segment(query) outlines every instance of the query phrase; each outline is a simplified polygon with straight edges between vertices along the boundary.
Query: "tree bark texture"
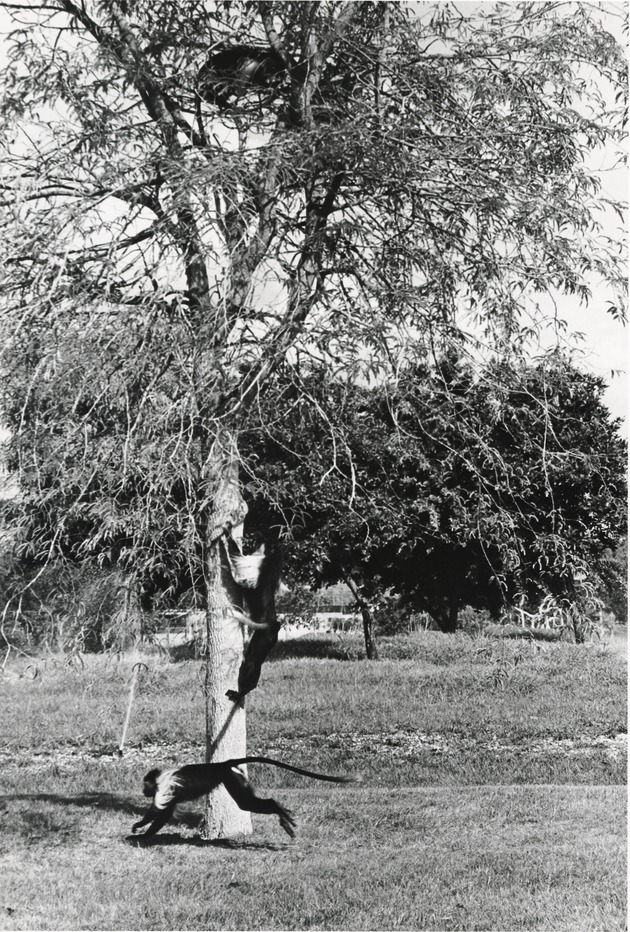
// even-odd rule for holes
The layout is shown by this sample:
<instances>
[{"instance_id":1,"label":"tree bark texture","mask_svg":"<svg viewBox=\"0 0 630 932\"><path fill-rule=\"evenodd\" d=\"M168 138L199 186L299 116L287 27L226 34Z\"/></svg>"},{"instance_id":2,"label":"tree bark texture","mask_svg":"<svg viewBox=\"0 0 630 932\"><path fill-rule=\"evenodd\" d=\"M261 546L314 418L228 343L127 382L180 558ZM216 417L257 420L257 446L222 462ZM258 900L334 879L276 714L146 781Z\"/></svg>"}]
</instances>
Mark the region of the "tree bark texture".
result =
<instances>
[{"instance_id":1,"label":"tree bark texture","mask_svg":"<svg viewBox=\"0 0 630 932\"><path fill-rule=\"evenodd\" d=\"M240 544L245 507L240 492L236 448L231 438L222 438L214 446L212 467L216 482L214 501L213 520L209 528L206 560L207 612L207 635L205 669L206 716L206 761L217 762L231 758L246 756L246 718L244 704L236 704L225 696L228 689L237 689L239 669L243 658L244 636L242 627L235 618L235 609L241 609L240 589L233 580L223 539L227 533ZM204 836L208 838L225 838L252 833L251 814L238 808L222 785L207 797Z\"/></svg>"},{"instance_id":2,"label":"tree bark texture","mask_svg":"<svg viewBox=\"0 0 630 932\"><path fill-rule=\"evenodd\" d=\"M368 607L361 606L361 612L362 616L364 637L366 652L366 656L368 660L378 660L378 652L373 635L373 618L372 613Z\"/></svg>"}]
</instances>

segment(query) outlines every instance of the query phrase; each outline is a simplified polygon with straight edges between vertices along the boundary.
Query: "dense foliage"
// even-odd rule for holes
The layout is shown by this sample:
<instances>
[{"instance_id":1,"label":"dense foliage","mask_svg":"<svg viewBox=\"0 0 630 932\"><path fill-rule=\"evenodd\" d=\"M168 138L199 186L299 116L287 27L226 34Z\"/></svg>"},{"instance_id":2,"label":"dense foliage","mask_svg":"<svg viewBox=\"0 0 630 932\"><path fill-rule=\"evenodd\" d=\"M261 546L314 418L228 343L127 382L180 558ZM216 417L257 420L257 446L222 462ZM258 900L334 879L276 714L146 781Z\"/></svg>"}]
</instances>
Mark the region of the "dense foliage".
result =
<instances>
[{"instance_id":1,"label":"dense foliage","mask_svg":"<svg viewBox=\"0 0 630 932\"><path fill-rule=\"evenodd\" d=\"M587 591L607 598L625 586L620 564L610 559L626 527L626 445L602 400L603 382L555 354L540 362L516 368L503 363L479 370L452 355L435 368L414 368L393 385L368 390L313 377L305 397L288 386L272 406L287 413L273 422L270 412L263 412L260 430L251 434L252 473L265 483L250 482L253 513L264 513L272 502L277 519L291 527L290 565L296 577L315 586L343 579L356 584L365 601L378 605L387 593L401 597L403 605L430 613L443 630L455 630L459 609L467 604L497 613L522 598L534 609L549 594L556 600L582 601ZM336 419L323 426L318 410L336 411Z\"/></svg>"}]
</instances>

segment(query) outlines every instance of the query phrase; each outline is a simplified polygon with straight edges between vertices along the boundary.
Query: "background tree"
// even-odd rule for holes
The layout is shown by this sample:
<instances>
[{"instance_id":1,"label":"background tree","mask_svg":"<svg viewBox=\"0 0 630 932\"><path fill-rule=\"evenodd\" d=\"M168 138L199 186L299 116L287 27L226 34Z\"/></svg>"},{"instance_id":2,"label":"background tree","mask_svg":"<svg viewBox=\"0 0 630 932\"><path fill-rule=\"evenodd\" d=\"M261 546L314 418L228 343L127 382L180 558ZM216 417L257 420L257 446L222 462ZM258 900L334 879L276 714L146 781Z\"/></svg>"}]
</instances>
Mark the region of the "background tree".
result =
<instances>
[{"instance_id":1,"label":"background tree","mask_svg":"<svg viewBox=\"0 0 630 932\"><path fill-rule=\"evenodd\" d=\"M623 575L611 557L626 529L626 444L603 402L604 383L555 353L536 363L475 368L452 355L437 366L400 373L396 384L367 389L314 376L305 388L285 387L284 396L269 396L258 430L243 437L243 451L252 458L251 473L258 478L246 489L252 514L269 523L272 502L276 519L292 527L291 541L287 543L288 570L314 587L342 580L349 584L364 615L367 655L372 657L371 610L392 590L409 609L428 612L443 631L455 631L460 609L466 605L489 610L495 616L524 598L532 611L548 596L580 608L581 580L588 579L592 590L607 599L624 589ZM344 431L344 444L334 445L335 429L325 429L316 411L333 410ZM286 416L272 424L271 409L286 409Z\"/></svg>"},{"instance_id":2,"label":"background tree","mask_svg":"<svg viewBox=\"0 0 630 932\"><path fill-rule=\"evenodd\" d=\"M415 554L415 574L396 588L413 604L425 575L448 604L450 624L456 624L457 613L463 604L486 608L494 613L522 598L535 610L548 594L559 603L566 600L579 612L584 608L581 581L588 578L593 591L603 593L613 583L606 556L625 532L627 495L626 466L627 447L619 432L620 422L612 419L602 400L604 381L580 370L556 353L539 363L512 369L504 363L492 366L468 387L469 377L456 376L454 385L467 393L452 390L452 376L448 374L441 391L449 413L443 419L456 427L446 434L448 447L440 460L446 492L447 525L453 534L451 554L437 560L430 546ZM421 437L428 420L414 419ZM613 586L622 584L618 576Z\"/></svg>"},{"instance_id":3,"label":"background tree","mask_svg":"<svg viewBox=\"0 0 630 932\"><path fill-rule=\"evenodd\" d=\"M46 0L42 5L1 4L17 25L7 44L9 65L2 77L3 410L11 433L10 466L20 474L20 549L39 564L63 557L115 565L174 589L183 566L207 614L207 755L241 756L245 749L245 715L224 695L236 682L244 635L234 618L243 608L243 592L227 561L227 546L241 547L244 508L238 478L239 427L281 362L291 363L298 383L309 358L352 381L379 379L427 353L463 341L518 349L533 332L528 301L534 292L553 288L587 297L591 271L614 287L626 279L616 245L597 235L598 183L583 161L591 150L619 134L626 83L624 54L588 6L529 5L483 7L465 18L454 4L415 9L382 3L234 3ZM227 835L249 825L225 803L209 812L208 832ZM264 79L249 81L242 51L270 62ZM224 65L236 45L233 73Z\"/></svg>"}]
</instances>

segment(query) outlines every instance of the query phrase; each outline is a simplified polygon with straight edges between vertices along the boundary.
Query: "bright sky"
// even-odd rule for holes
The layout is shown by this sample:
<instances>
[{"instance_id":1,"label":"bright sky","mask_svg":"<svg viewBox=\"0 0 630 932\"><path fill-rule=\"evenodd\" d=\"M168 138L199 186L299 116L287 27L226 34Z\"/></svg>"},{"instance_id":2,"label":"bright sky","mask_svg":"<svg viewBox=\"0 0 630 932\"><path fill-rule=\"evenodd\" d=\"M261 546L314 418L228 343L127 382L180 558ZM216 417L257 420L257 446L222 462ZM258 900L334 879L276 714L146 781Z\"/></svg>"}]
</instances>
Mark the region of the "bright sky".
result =
<instances>
[{"instance_id":1,"label":"bright sky","mask_svg":"<svg viewBox=\"0 0 630 932\"><path fill-rule=\"evenodd\" d=\"M562 299L560 306L560 314L569 324L572 330L583 333L585 338L582 345L584 356L581 365L607 380L608 385L605 395L605 401L613 416L626 419L625 432L628 433L628 380L627 376L628 362L628 329L605 312L604 308L597 308L595 296L587 308L569 304L568 299Z\"/></svg>"},{"instance_id":2,"label":"bright sky","mask_svg":"<svg viewBox=\"0 0 630 932\"><path fill-rule=\"evenodd\" d=\"M567 320L573 331L584 333L584 365L603 378L609 383L606 395L606 402L613 416L624 418L628 431L628 327L613 319L605 310L605 300L600 302L594 286L591 300L587 308L563 296L559 305L560 316ZM628 206L629 178L627 165L619 168L616 164L621 153L610 150L601 153L598 171L601 180L603 197L622 201ZM606 231L611 234L616 233L620 224L619 220L611 215L610 224L616 228ZM626 45L626 39L619 34L618 39ZM628 227L626 218L625 234L628 239ZM620 4L610 4L617 9ZM626 137L625 153L628 141Z\"/></svg>"}]
</instances>

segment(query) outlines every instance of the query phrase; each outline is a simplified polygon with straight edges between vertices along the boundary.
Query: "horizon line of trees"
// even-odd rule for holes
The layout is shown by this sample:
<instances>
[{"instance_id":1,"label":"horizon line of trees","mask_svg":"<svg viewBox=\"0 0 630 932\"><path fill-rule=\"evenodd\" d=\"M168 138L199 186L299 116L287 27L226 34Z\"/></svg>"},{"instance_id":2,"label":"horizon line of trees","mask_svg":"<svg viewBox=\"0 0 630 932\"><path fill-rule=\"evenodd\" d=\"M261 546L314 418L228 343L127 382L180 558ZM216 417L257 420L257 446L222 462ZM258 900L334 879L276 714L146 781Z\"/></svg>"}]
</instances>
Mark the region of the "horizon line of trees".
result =
<instances>
[{"instance_id":1,"label":"horizon line of trees","mask_svg":"<svg viewBox=\"0 0 630 932\"><path fill-rule=\"evenodd\" d=\"M314 590L344 582L363 618L367 657L377 657L374 619L426 612L442 632L456 631L464 605L504 618L517 602L535 610L547 597L584 618L598 605L625 615L625 578L616 551L626 531L626 443L603 402L604 380L581 370L558 352L518 368L502 361L481 368L452 353L435 364L418 366L400 374L397 383L365 387L329 378L315 367L298 388L290 366L283 370L241 433L243 491L248 505L247 540L252 548L265 539L265 528L272 527L285 552L284 578L290 585ZM197 582L178 557L186 541L174 540L172 563L135 582L138 608L197 606ZM10 597L32 605L18 590L42 570L29 545L56 514L37 509L36 501L27 523L18 524L16 560L3 583L5 605ZM115 573L116 585L130 601L112 553L125 547L125 539L110 541L100 551L100 565ZM116 625L97 622L83 642L95 650L111 639ZM67 525L67 560L76 564L85 524ZM110 595L101 603L120 620L125 616ZM4 506L8 521L25 507ZM77 612L83 626L90 627L84 610ZM63 586L55 587L52 602L62 594ZM88 590L95 582L85 570ZM97 518L87 535L97 533Z\"/></svg>"}]
</instances>

